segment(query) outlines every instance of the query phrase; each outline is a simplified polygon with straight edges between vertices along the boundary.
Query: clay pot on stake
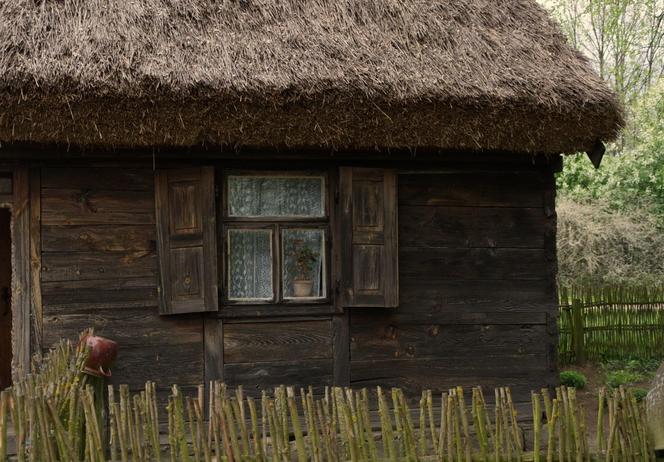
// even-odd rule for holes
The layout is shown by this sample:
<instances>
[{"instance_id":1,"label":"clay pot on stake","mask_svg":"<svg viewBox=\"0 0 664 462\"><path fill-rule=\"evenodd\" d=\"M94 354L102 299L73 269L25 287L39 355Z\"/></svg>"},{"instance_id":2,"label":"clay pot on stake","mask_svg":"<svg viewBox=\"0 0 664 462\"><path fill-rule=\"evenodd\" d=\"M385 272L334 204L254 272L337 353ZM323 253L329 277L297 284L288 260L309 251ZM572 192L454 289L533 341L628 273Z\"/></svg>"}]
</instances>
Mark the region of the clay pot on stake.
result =
<instances>
[{"instance_id":1,"label":"clay pot on stake","mask_svg":"<svg viewBox=\"0 0 664 462\"><path fill-rule=\"evenodd\" d=\"M89 353L83 371L84 373L98 377L110 377L112 374L110 368L117 358L118 344L114 341L100 336L96 336L90 333L81 338L80 343L89 349Z\"/></svg>"}]
</instances>

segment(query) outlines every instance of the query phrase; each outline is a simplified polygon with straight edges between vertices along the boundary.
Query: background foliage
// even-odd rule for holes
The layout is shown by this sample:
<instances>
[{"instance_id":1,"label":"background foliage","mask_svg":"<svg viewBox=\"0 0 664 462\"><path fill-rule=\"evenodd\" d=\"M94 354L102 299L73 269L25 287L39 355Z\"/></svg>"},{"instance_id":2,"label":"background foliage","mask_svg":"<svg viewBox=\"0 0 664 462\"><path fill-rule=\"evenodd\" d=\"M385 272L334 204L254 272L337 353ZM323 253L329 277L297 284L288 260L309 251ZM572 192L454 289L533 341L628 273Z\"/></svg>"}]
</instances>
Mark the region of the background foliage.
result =
<instances>
[{"instance_id":1,"label":"background foliage","mask_svg":"<svg viewBox=\"0 0 664 462\"><path fill-rule=\"evenodd\" d=\"M559 275L561 283L584 282L603 284L662 283L664 277L664 164L664 0L541 0L560 23L570 43L583 53L599 73L615 91L625 106L627 123L621 139L607 147L607 153L599 170L595 170L585 155L565 156L563 172L558 176L559 194Z\"/></svg>"}]
</instances>

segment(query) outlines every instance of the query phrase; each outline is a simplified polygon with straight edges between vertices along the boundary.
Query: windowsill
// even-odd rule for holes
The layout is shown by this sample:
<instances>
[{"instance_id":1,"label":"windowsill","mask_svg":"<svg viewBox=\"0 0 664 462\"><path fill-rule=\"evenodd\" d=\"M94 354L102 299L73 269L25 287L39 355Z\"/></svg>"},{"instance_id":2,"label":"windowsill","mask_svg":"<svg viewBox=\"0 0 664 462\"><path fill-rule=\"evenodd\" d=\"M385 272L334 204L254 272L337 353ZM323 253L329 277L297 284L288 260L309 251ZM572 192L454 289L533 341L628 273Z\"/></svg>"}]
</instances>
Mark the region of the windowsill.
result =
<instances>
[{"instance_id":1,"label":"windowsill","mask_svg":"<svg viewBox=\"0 0 664 462\"><path fill-rule=\"evenodd\" d=\"M219 310L214 316L225 319L250 318L290 317L291 316L307 317L312 316L327 316L341 312L335 308L333 303L328 300L315 304L311 303L307 304L298 303L264 304L250 304L220 305Z\"/></svg>"},{"instance_id":2,"label":"windowsill","mask_svg":"<svg viewBox=\"0 0 664 462\"><path fill-rule=\"evenodd\" d=\"M301 298L285 298L280 301L276 301L269 299L227 299L222 301L220 305L227 306L237 306L242 307L251 306L255 307L268 305L271 306L292 306L296 305L301 306L332 304L330 297L303 297Z\"/></svg>"}]
</instances>

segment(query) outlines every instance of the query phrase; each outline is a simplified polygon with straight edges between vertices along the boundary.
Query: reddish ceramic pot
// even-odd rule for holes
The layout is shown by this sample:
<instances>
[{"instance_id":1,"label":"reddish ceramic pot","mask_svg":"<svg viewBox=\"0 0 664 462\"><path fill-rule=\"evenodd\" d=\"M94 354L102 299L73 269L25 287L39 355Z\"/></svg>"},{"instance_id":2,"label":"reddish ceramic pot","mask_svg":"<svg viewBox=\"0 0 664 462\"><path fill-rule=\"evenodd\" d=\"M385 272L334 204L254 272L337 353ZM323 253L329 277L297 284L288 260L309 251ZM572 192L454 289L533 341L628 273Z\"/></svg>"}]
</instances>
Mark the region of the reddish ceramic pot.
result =
<instances>
[{"instance_id":1,"label":"reddish ceramic pot","mask_svg":"<svg viewBox=\"0 0 664 462\"><path fill-rule=\"evenodd\" d=\"M110 368L117 358L118 345L115 341L99 336L89 335L80 340L90 349L89 354L83 371L88 374L100 377L108 377L112 376Z\"/></svg>"}]
</instances>

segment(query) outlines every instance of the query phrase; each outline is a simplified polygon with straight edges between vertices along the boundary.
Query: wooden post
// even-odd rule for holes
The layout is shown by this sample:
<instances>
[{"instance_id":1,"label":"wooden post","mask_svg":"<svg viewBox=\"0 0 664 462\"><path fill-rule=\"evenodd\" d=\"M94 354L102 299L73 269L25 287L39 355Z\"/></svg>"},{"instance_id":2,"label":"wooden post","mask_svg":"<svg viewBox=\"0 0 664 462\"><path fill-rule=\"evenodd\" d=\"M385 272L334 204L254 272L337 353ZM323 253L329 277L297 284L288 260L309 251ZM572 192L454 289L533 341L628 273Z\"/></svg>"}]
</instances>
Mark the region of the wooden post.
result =
<instances>
[{"instance_id":1,"label":"wooden post","mask_svg":"<svg viewBox=\"0 0 664 462\"><path fill-rule=\"evenodd\" d=\"M583 307L581 301L578 299L574 299L571 306L572 316L572 334L573 348L575 356L575 364L582 364L585 362L584 339L584 326Z\"/></svg>"},{"instance_id":2,"label":"wooden post","mask_svg":"<svg viewBox=\"0 0 664 462\"><path fill-rule=\"evenodd\" d=\"M13 253L12 308L12 326L13 356L12 363L13 377L16 382L30 372L31 320L31 308L32 300L31 291L32 277L30 261L30 199L29 168L22 166L15 169L13 179L13 213L12 238Z\"/></svg>"}]
</instances>

